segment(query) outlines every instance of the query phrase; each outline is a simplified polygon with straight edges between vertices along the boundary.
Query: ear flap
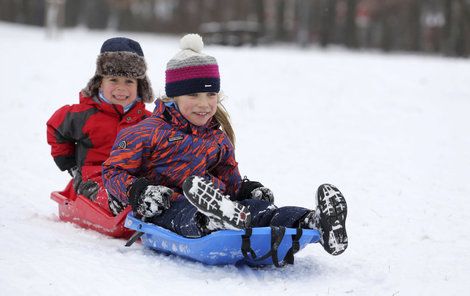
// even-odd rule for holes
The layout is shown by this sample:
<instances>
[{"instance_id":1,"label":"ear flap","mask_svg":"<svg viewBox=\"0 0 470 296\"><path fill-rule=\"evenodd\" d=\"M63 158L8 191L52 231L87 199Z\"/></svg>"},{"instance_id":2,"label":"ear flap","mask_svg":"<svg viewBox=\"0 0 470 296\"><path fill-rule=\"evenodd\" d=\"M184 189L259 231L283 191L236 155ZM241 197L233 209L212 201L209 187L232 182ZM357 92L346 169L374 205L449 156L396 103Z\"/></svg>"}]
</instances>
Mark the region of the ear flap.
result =
<instances>
[{"instance_id":1,"label":"ear flap","mask_svg":"<svg viewBox=\"0 0 470 296\"><path fill-rule=\"evenodd\" d=\"M97 95L98 95L99 90L101 83L102 77L98 75L95 75L94 77L90 79L86 87L82 90L82 94L85 96L90 97Z\"/></svg>"},{"instance_id":2,"label":"ear flap","mask_svg":"<svg viewBox=\"0 0 470 296\"><path fill-rule=\"evenodd\" d=\"M146 75L143 79L139 79L138 82L138 93L139 95L142 99L144 103L150 103L154 101L154 94L152 89L151 84L147 76Z\"/></svg>"}]
</instances>

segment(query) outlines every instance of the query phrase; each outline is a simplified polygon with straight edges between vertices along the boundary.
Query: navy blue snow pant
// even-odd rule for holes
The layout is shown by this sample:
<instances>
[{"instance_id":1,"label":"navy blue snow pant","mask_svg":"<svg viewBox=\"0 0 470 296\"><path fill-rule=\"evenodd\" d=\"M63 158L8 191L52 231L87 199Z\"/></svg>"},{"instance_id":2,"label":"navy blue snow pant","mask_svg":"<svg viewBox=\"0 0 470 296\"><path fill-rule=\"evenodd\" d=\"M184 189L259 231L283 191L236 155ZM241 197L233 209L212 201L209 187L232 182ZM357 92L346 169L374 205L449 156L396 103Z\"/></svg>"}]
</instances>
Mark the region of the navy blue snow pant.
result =
<instances>
[{"instance_id":1,"label":"navy blue snow pant","mask_svg":"<svg viewBox=\"0 0 470 296\"><path fill-rule=\"evenodd\" d=\"M310 210L305 208L290 206L277 208L270 202L252 199L246 199L238 202L248 207L252 218L251 223L251 227L281 226L290 227L297 227L301 218L305 216ZM160 215L152 219L151 222L185 237L200 237L206 234L201 230L201 215L193 205L192 205L185 198L172 202L171 207Z\"/></svg>"}]
</instances>

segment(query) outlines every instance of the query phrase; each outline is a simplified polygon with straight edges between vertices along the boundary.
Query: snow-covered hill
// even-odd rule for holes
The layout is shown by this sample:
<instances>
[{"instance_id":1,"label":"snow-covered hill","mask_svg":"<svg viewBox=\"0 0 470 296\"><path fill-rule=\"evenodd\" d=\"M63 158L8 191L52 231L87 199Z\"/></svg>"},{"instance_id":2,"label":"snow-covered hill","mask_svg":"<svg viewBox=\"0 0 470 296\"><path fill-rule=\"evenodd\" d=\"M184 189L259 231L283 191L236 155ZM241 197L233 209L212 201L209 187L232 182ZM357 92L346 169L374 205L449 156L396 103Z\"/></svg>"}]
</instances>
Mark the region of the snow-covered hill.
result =
<instances>
[{"instance_id":1,"label":"snow-covered hill","mask_svg":"<svg viewBox=\"0 0 470 296\"><path fill-rule=\"evenodd\" d=\"M0 23L0 70L2 114L0 118L0 237L0 295L7 295L278 295L465 295L470 288L470 233L468 229L470 216L470 118L470 63L465 60L397 54L393 55L285 47L234 48L222 47L207 47L206 52L217 57L221 70L223 90L228 97L226 103L237 132L237 156L242 174L260 181L273 190L279 205L313 206L313 194L319 184L329 182L338 186L346 196L349 205L348 226L350 245L344 255L333 257L326 254L319 245L309 246L297 256L296 264L282 269L264 268L210 267L146 250L140 244L126 249L123 241L114 239L58 221L56 205L49 197L50 192L64 187L69 177L54 166L46 141L45 123L56 108L78 100L78 93L94 72L95 60L102 42L116 33L68 30L59 41L48 40L40 29ZM163 92L165 63L177 52L178 37L137 34L125 34L141 42L150 68L150 76L156 93Z\"/></svg>"}]
</instances>

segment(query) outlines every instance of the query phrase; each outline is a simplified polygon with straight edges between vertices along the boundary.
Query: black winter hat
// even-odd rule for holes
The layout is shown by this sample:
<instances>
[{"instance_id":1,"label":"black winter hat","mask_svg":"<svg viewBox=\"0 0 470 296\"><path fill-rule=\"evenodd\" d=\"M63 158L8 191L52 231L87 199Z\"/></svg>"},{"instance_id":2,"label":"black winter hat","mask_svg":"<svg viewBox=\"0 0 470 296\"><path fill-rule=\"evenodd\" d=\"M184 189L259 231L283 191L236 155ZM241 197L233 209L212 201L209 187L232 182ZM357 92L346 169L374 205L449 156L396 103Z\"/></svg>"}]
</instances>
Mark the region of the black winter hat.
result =
<instances>
[{"instance_id":1,"label":"black winter hat","mask_svg":"<svg viewBox=\"0 0 470 296\"><path fill-rule=\"evenodd\" d=\"M122 37L117 37L106 40L101 47L101 53L110 52L121 52L121 51L134 53L142 57L144 57L144 55L141 47L139 43L138 42L128 38Z\"/></svg>"},{"instance_id":2,"label":"black winter hat","mask_svg":"<svg viewBox=\"0 0 470 296\"><path fill-rule=\"evenodd\" d=\"M144 102L152 102L154 97L150 82L146 74L147 67L144 58L143 50L138 42L128 38L122 37L117 37L106 40L103 44L97 59L95 75L90 80L87 85L82 91L85 96L95 96L98 94L101 81L104 76L120 76L138 79L138 94Z\"/></svg>"}]
</instances>

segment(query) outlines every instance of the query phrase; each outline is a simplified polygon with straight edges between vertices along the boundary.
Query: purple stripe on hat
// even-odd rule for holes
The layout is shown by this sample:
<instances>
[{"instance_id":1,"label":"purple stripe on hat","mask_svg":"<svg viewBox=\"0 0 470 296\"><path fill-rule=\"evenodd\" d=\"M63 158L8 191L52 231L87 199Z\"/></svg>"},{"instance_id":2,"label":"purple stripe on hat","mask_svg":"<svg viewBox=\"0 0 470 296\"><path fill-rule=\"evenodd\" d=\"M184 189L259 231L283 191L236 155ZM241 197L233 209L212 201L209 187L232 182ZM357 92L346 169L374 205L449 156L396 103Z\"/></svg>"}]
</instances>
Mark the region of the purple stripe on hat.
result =
<instances>
[{"instance_id":1,"label":"purple stripe on hat","mask_svg":"<svg viewBox=\"0 0 470 296\"><path fill-rule=\"evenodd\" d=\"M197 78L220 78L218 69L218 65L214 64L209 65L204 65L190 66L176 69L172 69L166 70L166 83L171 83L173 82L185 80Z\"/></svg>"}]
</instances>

